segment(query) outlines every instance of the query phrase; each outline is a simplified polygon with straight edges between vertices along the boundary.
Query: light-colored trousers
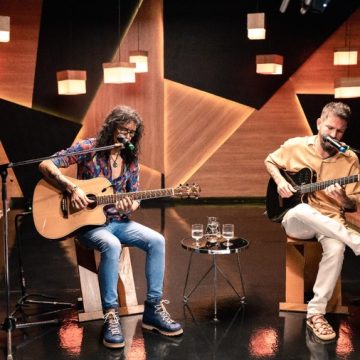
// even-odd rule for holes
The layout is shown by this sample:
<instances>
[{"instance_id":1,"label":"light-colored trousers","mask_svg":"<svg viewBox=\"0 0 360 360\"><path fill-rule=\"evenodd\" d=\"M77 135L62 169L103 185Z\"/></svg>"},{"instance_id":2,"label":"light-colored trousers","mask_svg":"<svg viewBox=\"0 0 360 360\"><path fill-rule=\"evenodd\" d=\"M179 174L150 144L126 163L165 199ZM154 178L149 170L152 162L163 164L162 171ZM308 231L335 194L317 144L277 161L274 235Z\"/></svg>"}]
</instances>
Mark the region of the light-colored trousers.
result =
<instances>
[{"instance_id":1,"label":"light-colored trousers","mask_svg":"<svg viewBox=\"0 0 360 360\"><path fill-rule=\"evenodd\" d=\"M342 268L345 248L346 245L352 249L356 255L360 255L360 235L354 231L346 227L340 223L322 214L308 204L299 204L288 211L285 215L282 224L287 234L292 237L302 239L309 239L316 237L322 246L323 251L316 280L313 288L314 296L308 305L307 312L308 317L315 314L325 314L328 301L331 297Z\"/></svg>"}]
</instances>

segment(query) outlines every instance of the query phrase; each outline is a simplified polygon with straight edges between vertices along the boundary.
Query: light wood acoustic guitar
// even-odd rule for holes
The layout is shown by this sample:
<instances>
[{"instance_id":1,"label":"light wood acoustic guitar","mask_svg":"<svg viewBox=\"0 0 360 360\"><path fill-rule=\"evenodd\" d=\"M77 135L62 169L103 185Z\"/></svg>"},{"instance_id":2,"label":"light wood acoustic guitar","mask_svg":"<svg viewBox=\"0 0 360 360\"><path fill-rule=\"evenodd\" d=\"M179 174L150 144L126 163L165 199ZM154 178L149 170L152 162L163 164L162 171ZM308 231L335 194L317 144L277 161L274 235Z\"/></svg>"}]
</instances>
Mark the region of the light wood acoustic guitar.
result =
<instances>
[{"instance_id":1,"label":"light wood acoustic guitar","mask_svg":"<svg viewBox=\"0 0 360 360\"><path fill-rule=\"evenodd\" d=\"M72 207L69 194L61 191L43 179L38 182L35 188L33 196L33 216L35 227L39 234L48 239L62 239L70 236L82 227L88 225L103 225L106 221L106 217L104 211L104 206L115 203L125 197L129 197L135 200L153 199L167 197L194 198L199 198L200 188L198 184L188 185L181 185L175 188L170 188L123 193L114 193L113 187L108 179L101 177L87 180L80 180L69 178L73 184L81 187L90 199L94 201L87 208L80 210Z\"/></svg>"}]
</instances>

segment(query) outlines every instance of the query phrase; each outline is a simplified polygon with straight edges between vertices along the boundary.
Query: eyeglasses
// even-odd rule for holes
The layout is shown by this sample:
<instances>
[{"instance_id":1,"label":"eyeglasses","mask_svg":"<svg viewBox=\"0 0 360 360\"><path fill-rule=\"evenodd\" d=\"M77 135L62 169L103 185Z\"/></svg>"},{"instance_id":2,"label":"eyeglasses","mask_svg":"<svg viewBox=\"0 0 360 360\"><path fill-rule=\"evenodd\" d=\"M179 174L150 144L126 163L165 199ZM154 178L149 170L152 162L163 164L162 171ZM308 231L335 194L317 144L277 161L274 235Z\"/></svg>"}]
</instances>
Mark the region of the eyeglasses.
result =
<instances>
[{"instance_id":1,"label":"eyeglasses","mask_svg":"<svg viewBox=\"0 0 360 360\"><path fill-rule=\"evenodd\" d=\"M132 130L125 127L122 127L122 126L117 129L119 133L123 134L124 135L130 135L132 137L135 135L136 131L137 130Z\"/></svg>"}]
</instances>

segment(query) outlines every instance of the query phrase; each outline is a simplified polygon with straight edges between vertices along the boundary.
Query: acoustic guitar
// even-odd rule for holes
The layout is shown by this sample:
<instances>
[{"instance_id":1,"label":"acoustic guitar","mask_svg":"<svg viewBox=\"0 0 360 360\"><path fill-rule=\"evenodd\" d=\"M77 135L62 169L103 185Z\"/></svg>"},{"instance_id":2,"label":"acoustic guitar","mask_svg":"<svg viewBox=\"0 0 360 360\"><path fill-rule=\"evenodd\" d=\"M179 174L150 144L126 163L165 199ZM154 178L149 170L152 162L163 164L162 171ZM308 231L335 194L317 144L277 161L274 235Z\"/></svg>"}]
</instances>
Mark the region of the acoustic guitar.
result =
<instances>
[{"instance_id":1,"label":"acoustic guitar","mask_svg":"<svg viewBox=\"0 0 360 360\"><path fill-rule=\"evenodd\" d=\"M281 171L282 175L290 182L297 192L289 198L281 198L277 191L277 185L271 177L268 183L266 197L266 214L271 221L277 222L281 222L287 211L301 202L306 202L307 195L312 192L322 190L331 185L337 183L340 185L344 185L360 181L360 175L353 175L336 179L328 180L320 182L316 182L316 173L309 168L304 168L295 173Z\"/></svg>"},{"instance_id":2,"label":"acoustic guitar","mask_svg":"<svg viewBox=\"0 0 360 360\"><path fill-rule=\"evenodd\" d=\"M35 188L33 196L33 216L35 227L39 234L48 239L62 239L70 236L77 230L86 225L103 225L106 221L106 217L103 209L106 205L113 204L126 197L136 200L152 199L166 197L195 198L199 198L200 188L196 183L191 186L185 185L181 185L175 188L171 188L123 193L114 193L113 188L109 180L102 177L92 179L86 180L81 180L70 178L72 183L82 188L87 195L93 202L86 208L80 210L72 207L69 194L60 190L53 186L43 179L38 182Z\"/></svg>"}]
</instances>

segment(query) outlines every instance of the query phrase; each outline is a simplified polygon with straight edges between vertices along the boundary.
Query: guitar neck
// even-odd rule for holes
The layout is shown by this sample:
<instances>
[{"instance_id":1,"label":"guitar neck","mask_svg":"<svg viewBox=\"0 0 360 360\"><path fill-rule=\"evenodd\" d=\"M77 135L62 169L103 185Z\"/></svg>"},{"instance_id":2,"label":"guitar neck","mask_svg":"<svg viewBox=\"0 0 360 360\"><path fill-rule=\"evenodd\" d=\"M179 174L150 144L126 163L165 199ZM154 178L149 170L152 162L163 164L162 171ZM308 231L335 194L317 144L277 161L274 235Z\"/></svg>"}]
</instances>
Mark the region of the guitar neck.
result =
<instances>
[{"instance_id":1,"label":"guitar neck","mask_svg":"<svg viewBox=\"0 0 360 360\"><path fill-rule=\"evenodd\" d=\"M344 185L352 183L359 182L359 177L360 175L351 175L351 176L334 179L321 182L318 182L306 184L298 186L298 191L302 194L309 193L325 189L327 187L336 183L340 185Z\"/></svg>"},{"instance_id":2,"label":"guitar neck","mask_svg":"<svg viewBox=\"0 0 360 360\"><path fill-rule=\"evenodd\" d=\"M96 196L97 204L112 204L125 198L128 197L134 200L152 199L157 198L168 197L172 196L176 193L173 188L168 188L166 189L149 190L136 192L120 193L110 195Z\"/></svg>"}]
</instances>

